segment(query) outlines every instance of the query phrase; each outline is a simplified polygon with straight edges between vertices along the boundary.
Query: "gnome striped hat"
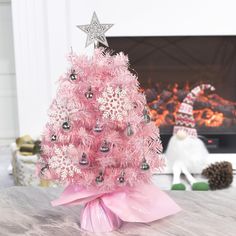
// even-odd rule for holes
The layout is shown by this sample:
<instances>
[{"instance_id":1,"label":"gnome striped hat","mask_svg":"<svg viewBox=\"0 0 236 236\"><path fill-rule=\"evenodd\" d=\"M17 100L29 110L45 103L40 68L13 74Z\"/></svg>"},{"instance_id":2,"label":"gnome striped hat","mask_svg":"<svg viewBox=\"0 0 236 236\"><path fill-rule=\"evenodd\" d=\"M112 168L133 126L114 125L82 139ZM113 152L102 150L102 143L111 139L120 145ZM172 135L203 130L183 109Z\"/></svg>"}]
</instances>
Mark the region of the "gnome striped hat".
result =
<instances>
[{"instance_id":1,"label":"gnome striped hat","mask_svg":"<svg viewBox=\"0 0 236 236\"><path fill-rule=\"evenodd\" d=\"M197 137L197 132L195 128L195 121L193 115L193 105L196 99L203 90L209 89L214 92L215 88L209 84L203 84L201 85L196 87L191 90L184 99L180 106L178 111L176 115L176 120L173 132L175 135L179 130L184 131L190 136L195 137Z\"/></svg>"}]
</instances>

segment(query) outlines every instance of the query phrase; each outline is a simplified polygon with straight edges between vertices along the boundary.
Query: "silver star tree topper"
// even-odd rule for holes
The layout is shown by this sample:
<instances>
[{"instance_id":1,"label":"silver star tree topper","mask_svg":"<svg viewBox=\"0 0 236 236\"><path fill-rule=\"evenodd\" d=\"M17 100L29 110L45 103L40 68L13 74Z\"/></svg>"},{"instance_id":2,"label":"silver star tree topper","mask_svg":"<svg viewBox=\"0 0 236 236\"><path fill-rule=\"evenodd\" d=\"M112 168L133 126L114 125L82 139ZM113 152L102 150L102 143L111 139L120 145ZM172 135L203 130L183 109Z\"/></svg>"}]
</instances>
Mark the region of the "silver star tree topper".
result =
<instances>
[{"instance_id":1,"label":"silver star tree topper","mask_svg":"<svg viewBox=\"0 0 236 236\"><path fill-rule=\"evenodd\" d=\"M106 46L108 46L108 44L107 40L105 36L105 32L109 30L113 25L114 24L100 24L100 23L97 16L95 12L94 11L91 22L89 25L78 25L76 26L87 34L86 47L93 43L94 43L96 47L97 42L99 42Z\"/></svg>"}]
</instances>

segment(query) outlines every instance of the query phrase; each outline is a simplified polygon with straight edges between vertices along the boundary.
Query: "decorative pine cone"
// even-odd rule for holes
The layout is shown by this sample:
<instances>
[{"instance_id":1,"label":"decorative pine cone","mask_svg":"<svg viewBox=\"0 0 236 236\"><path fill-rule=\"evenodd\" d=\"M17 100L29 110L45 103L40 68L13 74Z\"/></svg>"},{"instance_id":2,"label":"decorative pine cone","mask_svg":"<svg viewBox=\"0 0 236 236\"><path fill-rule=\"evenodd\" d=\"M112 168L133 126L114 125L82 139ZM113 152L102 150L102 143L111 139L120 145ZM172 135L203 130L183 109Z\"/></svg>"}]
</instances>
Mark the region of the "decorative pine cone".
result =
<instances>
[{"instance_id":1,"label":"decorative pine cone","mask_svg":"<svg viewBox=\"0 0 236 236\"><path fill-rule=\"evenodd\" d=\"M204 169L201 174L207 178L208 178L208 182L210 187L212 190L221 189L229 187L233 180L233 171L231 162L223 161L221 162L217 162Z\"/></svg>"}]
</instances>

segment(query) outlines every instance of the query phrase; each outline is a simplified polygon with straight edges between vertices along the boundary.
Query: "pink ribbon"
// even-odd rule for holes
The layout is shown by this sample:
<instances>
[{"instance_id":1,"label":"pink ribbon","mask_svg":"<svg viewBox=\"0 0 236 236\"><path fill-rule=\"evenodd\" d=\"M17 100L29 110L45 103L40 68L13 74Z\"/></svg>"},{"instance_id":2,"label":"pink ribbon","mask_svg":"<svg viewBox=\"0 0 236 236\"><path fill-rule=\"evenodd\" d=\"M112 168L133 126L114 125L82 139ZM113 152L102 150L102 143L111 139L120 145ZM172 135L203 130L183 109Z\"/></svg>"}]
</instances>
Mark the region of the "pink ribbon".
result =
<instances>
[{"instance_id":1,"label":"pink ribbon","mask_svg":"<svg viewBox=\"0 0 236 236\"><path fill-rule=\"evenodd\" d=\"M86 204L81 215L81 227L86 230L96 232L104 232L111 231L120 227L122 221L131 222L151 222L168 216L176 213L180 211L180 208L167 194L160 190L154 185L145 184L138 187L132 187L121 188L116 191L110 192L99 191L96 189L89 190L73 185L68 186L62 194L59 199L53 201L52 206L65 205L71 205Z\"/></svg>"}]
</instances>

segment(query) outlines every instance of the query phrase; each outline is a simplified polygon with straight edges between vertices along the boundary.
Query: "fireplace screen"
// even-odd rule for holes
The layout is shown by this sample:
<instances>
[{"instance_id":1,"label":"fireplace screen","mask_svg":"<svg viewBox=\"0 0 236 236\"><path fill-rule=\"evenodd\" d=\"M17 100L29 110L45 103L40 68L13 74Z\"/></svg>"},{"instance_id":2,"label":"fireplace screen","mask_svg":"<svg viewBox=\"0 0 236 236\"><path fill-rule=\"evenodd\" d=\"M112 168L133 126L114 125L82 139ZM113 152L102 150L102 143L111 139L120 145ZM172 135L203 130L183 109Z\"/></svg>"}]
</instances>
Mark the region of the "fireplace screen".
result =
<instances>
[{"instance_id":1,"label":"fireplace screen","mask_svg":"<svg viewBox=\"0 0 236 236\"><path fill-rule=\"evenodd\" d=\"M160 128L162 134L171 134L175 121L176 113L182 100L193 87L202 83L209 83L215 87L216 91L212 92L205 91L205 93L198 97L194 105L194 114L199 134L236 134L236 36L191 36L185 37L183 36L179 37L112 37L108 38L109 46L116 52L122 51L129 56L131 66L134 73L137 73L142 90L145 92L152 119Z\"/></svg>"}]
</instances>

